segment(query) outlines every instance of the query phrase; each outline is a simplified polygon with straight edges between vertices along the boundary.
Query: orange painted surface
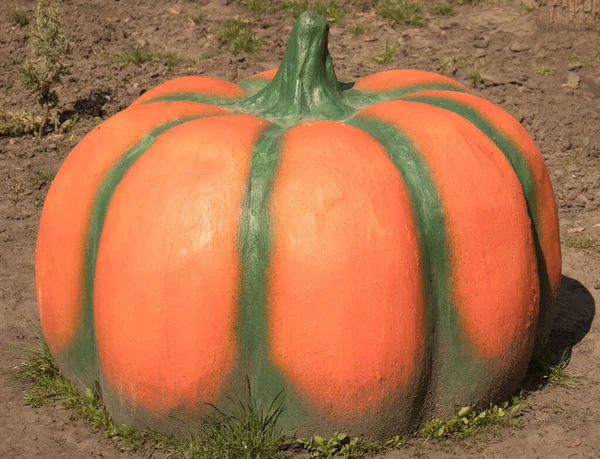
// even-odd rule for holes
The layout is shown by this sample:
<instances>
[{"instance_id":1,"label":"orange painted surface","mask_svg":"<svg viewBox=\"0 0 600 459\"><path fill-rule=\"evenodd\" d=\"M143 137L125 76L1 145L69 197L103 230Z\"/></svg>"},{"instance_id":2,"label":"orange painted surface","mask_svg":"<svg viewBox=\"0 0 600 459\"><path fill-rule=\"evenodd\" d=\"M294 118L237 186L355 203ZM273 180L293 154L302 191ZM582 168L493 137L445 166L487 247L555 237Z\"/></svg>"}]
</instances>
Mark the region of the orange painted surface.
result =
<instances>
[{"instance_id":1,"label":"orange painted surface","mask_svg":"<svg viewBox=\"0 0 600 459\"><path fill-rule=\"evenodd\" d=\"M284 137L280 167L275 179L271 205L272 239L268 314L272 359L305 398L312 401L323 414L349 418L377 409L391 397L398 396L418 370L424 345L424 304L416 227L406 187L386 152L372 137L353 127L333 121L314 121L293 128Z\"/></svg>"},{"instance_id":2,"label":"orange painted surface","mask_svg":"<svg viewBox=\"0 0 600 459\"><path fill-rule=\"evenodd\" d=\"M391 91L411 86L438 83L451 85L459 89L467 90L467 88L458 82L450 78L431 72L416 70L389 70L373 74L360 79L355 83L354 88L361 91L380 92Z\"/></svg>"},{"instance_id":3,"label":"orange painted surface","mask_svg":"<svg viewBox=\"0 0 600 459\"><path fill-rule=\"evenodd\" d=\"M183 103L173 104L157 103L150 106L136 108L119 113L95 128L75 147L65 160L49 190L42 213L36 252L36 290L43 332L52 351L59 352L67 346L77 331L81 310L84 264L84 251L91 211L100 184L111 167L120 158L147 133L157 126L176 118L213 113L224 113L224 109L197 103Z\"/></svg>"},{"instance_id":4,"label":"orange painted surface","mask_svg":"<svg viewBox=\"0 0 600 459\"><path fill-rule=\"evenodd\" d=\"M538 312L539 292L536 262L528 214L520 184L509 163L494 143L464 118L449 111L419 103L403 101L390 101L374 105L358 113L382 120L396 126L409 136L430 170L439 193L445 218L450 254L452 296L469 341L480 355L504 360L507 353L514 356L526 355L532 344L535 321Z\"/></svg>"},{"instance_id":5,"label":"orange painted surface","mask_svg":"<svg viewBox=\"0 0 600 459\"><path fill-rule=\"evenodd\" d=\"M246 96L246 91L240 86L231 82L217 78L205 76L184 76L167 81L149 90L133 102L132 106L136 105L156 97L174 93L197 93L209 96L228 98L236 98Z\"/></svg>"},{"instance_id":6,"label":"orange painted surface","mask_svg":"<svg viewBox=\"0 0 600 459\"><path fill-rule=\"evenodd\" d=\"M194 121L167 131L132 165L117 188L109 206L100 242L95 283L95 316L97 343L103 375L114 390L134 405L140 405L154 412L166 412L181 406L197 409L205 402L216 402L234 361L236 305L240 279L239 240L239 224L242 200L245 193L253 144L268 122L249 116L231 116Z\"/></svg>"},{"instance_id":7,"label":"orange painted surface","mask_svg":"<svg viewBox=\"0 0 600 459\"><path fill-rule=\"evenodd\" d=\"M413 95L437 97L441 97L463 103L469 106L479 113L499 130L519 148L532 174L536 189L537 211L541 223L538 229L540 236L540 242L546 261L553 292L556 298L561 280L561 263L560 240L557 211L553 189L542 155L526 130L516 119L503 109L484 99L470 94L447 91L425 91Z\"/></svg>"},{"instance_id":8,"label":"orange painted surface","mask_svg":"<svg viewBox=\"0 0 600 459\"><path fill-rule=\"evenodd\" d=\"M276 74L278 70L278 68L274 68L261 72L260 72L250 77L249 79L253 79L255 78L262 79L266 81L271 81L274 77Z\"/></svg>"}]
</instances>

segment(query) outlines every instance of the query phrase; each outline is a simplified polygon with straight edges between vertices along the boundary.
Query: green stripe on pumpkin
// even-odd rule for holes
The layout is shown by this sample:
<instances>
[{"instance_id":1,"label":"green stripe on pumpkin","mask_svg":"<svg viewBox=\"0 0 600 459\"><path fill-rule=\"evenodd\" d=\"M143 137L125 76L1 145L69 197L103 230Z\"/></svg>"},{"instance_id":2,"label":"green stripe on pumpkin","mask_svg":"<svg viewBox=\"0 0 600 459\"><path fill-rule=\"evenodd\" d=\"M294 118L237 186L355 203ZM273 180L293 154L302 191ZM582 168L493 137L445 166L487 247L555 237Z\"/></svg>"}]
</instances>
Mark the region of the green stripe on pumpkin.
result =
<instances>
[{"instance_id":1,"label":"green stripe on pumpkin","mask_svg":"<svg viewBox=\"0 0 600 459\"><path fill-rule=\"evenodd\" d=\"M62 356L71 370L81 378L81 382L87 387L94 387L99 378L99 368L97 362L97 355L94 324L94 306L93 301L96 264L99 244L106 215L111 199L118 185L127 171L140 156L155 142L160 135L174 127L196 119L219 115L212 114L207 116L200 116L188 117L161 125L148 133L135 145L125 152L105 176L98 190L90 217L85 248L84 278L82 292L82 317L77 334L71 345Z\"/></svg>"},{"instance_id":2,"label":"green stripe on pumpkin","mask_svg":"<svg viewBox=\"0 0 600 459\"><path fill-rule=\"evenodd\" d=\"M405 98L411 101L424 103L448 110L460 115L472 123L483 133L494 142L510 163L522 186L523 193L526 201L531 222L538 266L538 275L540 283L540 293L541 299L538 323L542 324L542 330L548 320L553 320L549 315L548 307L552 304L552 290L546 261L540 243L540 218L534 178L525 158L518 146L475 109L464 103L438 96L414 95Z\"/></svg>"},{"instance_id":3,"label":"green stripe on pumpkin","mask_svg":"<svg viewBox=\"0 0 600 459\"><path fill-rule=\"evenodd\" d=\"M236 393L241 394L249 381L253 398L267 406L283 391L286 406L285 419L297 419L305 414L299 403L294 390L281 373L273 364L269 357L268 316L268 268L271 257L270 201L276 172L281 157L281 138L288 129L275 125L270 125L264 131L254 145L246 194L243 205L239 241L239 248L241 255L241 288L237 326L237 336L239 347L238 366L232 378Z\"/></svg>"},{"instance_id":4,"label":"green stripe on pumpkin","mask_svg":"<svg viewBox=\"0 0 600 459\"><path fill-rule=\"evenodd\" d=\"M461 400L468 400L470 391L473 387L472 381L481 381L485 376L486 368L485 363L477 359L464 338L453 299L450 281L452 276L451 261L443 209L433 177L426 164L406 134L394 126L372 117L358 116L346 122L372 135L385 148L407 187L419 232L418 237L427 308L425 312L427 327L424 354L424 367L420 376L422 382L419 395L421 403L431 403L426 398L435 397L433 401L436 406L452 406L458 393ZM419 416L426 414L422 407L414 407ZM441 378L433 377L441 374Z\"/></svg>"},{"instance_id":5,"label":"green stripe on pumpkin","mask_svg":"<svg viewBox=\"0 0 600 459\"><path fill-rule=\"evenodd\" d=\"M346 102L355 106L362 106L396 98L409 94L429 90L445 90L459 92L465 92L463 89L449 84L441 83L424 83L426 84L421 84L402 87L391 91L374 92L356 90L351 88L344 91L342 95Z\"/></svg>"}]
</instances>

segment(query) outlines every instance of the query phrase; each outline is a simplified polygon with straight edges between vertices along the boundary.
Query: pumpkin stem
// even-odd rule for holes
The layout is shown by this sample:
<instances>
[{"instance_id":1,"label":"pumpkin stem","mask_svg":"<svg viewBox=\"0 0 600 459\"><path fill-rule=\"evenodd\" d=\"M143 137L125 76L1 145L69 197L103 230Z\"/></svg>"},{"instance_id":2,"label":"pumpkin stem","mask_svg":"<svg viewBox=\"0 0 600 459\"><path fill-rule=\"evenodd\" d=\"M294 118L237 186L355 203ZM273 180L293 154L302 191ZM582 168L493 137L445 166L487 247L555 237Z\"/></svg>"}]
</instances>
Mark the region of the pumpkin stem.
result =
<instances>
[{"instance_id":1,"label":"pumpkin stem","mask_svg":"<svg viewBox=\"0 0 600 459\"><path fill-rule=\"evenodd\" d=\"M336 77L332 59L328 50L328 41L329 25L324 18L314 12L303 12L296 21L280 66L273 80L259 92L242 102L241 106L265 118L271 118L285 122L292 122L302 118L319 119L341 119L349 116L355 111L342 101L340 85Z\"/></svg>"}]
</instances>

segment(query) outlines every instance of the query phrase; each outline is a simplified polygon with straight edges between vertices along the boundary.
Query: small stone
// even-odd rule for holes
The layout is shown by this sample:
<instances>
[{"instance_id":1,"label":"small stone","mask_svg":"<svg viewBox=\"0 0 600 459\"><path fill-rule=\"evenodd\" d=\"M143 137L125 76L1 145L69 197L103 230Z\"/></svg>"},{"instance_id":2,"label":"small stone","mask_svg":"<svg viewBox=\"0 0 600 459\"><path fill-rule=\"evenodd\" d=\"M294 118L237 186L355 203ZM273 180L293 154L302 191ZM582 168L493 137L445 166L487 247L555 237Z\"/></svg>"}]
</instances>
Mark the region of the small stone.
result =
<instances>
[{"instance_id":1,"label":"small stone","mask_svg":"<svg viewBox=\"0 0 600 459\"><path fill-rule=\"evenodd\" d=\"M581 77L575 73L572 72L568 74L567 79L565 86L569 88L576 89L578 88L581 81Z\"/></svg>"},{"instance_id":2,"label":"small stone","mask_svg":"<svg viewBox=\"0 0 600 459\"><path fill-rule=\"evenodd\" d=\"M474 57L477 58L482 58L487 56L487 52L483 49L477 49L473 54Z\"/></svg>"},{"instance_id":3,"label":"small stone","mask_svg":"<svg viewBox=\"0 0 600 459\"><path fill-rule=\"evenodd\" d=\"M530 49L530 45L524 42L513 42L510 46L510 50L514 52L522 52L527 51Z\"/></svg>"},{"instance_id":4,"label":"small stone","mask_svg":"<svg viewBox=\"0 0 600 459\"><path fill-rule=\"evenodd\" d=\"M571 71L576 70L583 67L583 64L579 62L572 62L568 64L568 70Z\"/></svg>"}]
</instances>

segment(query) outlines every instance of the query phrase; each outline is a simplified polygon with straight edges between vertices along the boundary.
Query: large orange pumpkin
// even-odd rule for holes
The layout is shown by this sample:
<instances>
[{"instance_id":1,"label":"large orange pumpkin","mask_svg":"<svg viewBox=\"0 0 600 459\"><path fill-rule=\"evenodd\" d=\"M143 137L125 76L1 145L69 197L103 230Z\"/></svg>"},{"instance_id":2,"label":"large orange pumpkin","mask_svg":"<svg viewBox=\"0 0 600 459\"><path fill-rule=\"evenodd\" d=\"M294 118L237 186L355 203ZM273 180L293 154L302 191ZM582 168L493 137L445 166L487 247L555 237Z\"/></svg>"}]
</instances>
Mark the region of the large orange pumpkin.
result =
<instances>
[{"instance_id":1,"label":"large orange pumpkin","mask_svg":"<svg viewBox=\"0 0 600 459\"><path fill-rule=\"evenodd\" d=\"M468 92L460 83L443 76L419 70L388 70L352 82L338 82L327 48L327 24L320 16L305 12L297 21L281 66L236 84L208 77L180 77L154 88L86 136L66 159L50 189L42 214L37 250L37 293L44 336L66 376L88 385L99 382L108 410L116 420L171 431L188 428L177 419L195 419L207 413L209 402L224 407L226 397L241 393L247 379L257 400L268 403L282 390L288 406L282 418L289 429L304 433L338 430L381 437L411 429L430 416L451 414L457 406L485 403L511 396L521 383L536 342L543 346L553 318L561 265L557 215L552 188L539 150L517 121L500 108Z\"/></svg>"}]
</instances>

